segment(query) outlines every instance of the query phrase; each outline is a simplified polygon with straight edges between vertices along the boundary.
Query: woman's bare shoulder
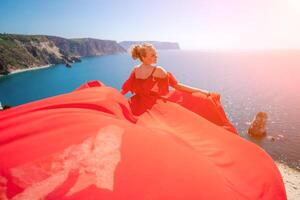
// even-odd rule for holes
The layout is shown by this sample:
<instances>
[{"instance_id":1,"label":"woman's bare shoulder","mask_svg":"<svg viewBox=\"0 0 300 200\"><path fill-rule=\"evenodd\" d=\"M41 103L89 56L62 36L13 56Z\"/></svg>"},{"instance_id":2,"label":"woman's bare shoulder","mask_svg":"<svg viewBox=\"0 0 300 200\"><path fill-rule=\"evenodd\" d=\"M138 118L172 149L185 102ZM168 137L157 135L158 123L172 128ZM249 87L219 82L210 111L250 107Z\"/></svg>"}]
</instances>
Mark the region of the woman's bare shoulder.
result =
<instances>
[{"instance_id":1,"label":"woman's bare shoulder","mask_svg":"<svg viewBox=\"0 0 300 200\"><path fill-rule=\"evenodd\" d=\"M140 65L135 65L137 66L134 66L131 72L135 74L138 69L139 69Z\"/></svg>"},{"instance_id":2,"label":"woman's bare shoulder","mask_svg":"<svg viewBox=\"0 0 300 200\"><path fill-rule=\"evenodd\" d=\"M140 67L140 64L136 65L135 65L133 69L134 71Z\"/></svg>"},{"instance_id":3,"label":"woman's bare shoulder","mask_svg":"<svg viewBox=\"0 0 300 200\"><path fill-rule=\"evenodd\" d=\"M165 78L167 75L167 71L161 66L156 66L156 68L155 73L154 73L156 77L163 78Z\"/></svg>"}]
</instances>

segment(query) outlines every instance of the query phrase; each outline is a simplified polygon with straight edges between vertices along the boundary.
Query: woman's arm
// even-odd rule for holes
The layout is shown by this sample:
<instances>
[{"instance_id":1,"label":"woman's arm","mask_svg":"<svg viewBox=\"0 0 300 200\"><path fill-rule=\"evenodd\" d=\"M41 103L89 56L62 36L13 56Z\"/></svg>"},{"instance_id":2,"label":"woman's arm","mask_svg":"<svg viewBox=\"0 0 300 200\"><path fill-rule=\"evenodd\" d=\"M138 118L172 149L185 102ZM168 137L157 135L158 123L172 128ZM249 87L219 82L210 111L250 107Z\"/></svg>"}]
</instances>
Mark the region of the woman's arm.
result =
<instances>
[{"instance_id":1,"label":"woman's arm","mask_svg":"<svg viewBox=\"0 0 300 200\"><path fill-rule=\"evenodd\" d=\"M180 91L193 93L195 92L199 92L207 96L211 95L210 94L210 92L208 91L193 87L180 83L178 83L178 84L174 86L174 88Z\"/></svg>"}]
</instances>

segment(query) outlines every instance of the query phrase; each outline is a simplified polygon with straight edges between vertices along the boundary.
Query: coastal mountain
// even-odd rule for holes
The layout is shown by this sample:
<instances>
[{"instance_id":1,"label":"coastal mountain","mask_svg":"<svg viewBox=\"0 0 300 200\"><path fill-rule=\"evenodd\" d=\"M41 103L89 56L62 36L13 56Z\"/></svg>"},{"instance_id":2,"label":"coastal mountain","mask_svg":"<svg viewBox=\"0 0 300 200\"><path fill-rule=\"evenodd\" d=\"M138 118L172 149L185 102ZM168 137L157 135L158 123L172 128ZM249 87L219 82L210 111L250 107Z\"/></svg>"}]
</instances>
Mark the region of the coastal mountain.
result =
<instances>
[{"instance_id":1,"label":"coastal mountain","mask_svg":"<svg viewBox=\"0 0 300 200\"><path fill-rule=\"evenodd\" d=\"M44 36L30 36L18 35L0 34L0 74L6 74L15 70L18 69L28 68L38 66L54 63L64 63L64 56L57 46L53 42L49 40Z\"/></svg>"},{"instance_id":2,"label":"coastal mountain","mask_svg":"<svg viewBox=\"0 0 300 200\"><path fill-rule=\"evenodd\" d=\"M180 47L178 43L174 42L168 42L152 41L123 41L118 43L125 49L127 50L132 46L130 45L145 43L145 42L154 45L156 49L164 50L169 49L180 49Z\"/></svg>"},{"instance_id":3,"label":"coastal mountain","mask_svg":"<svg viewBox=\"0 0 300 200\"><path fill-rule=\"evenodd\" d=\"M116 41L110 40L104 40L89 38L67 39L59 37L51 36L47 36L47 38L51 41L62 51L72 56L77 56L81 57L90 56L96 56L112 54L125 52L125 49L119 45Z\"/></svg>"},{"instance_id":4,"label":"coastal mountain","mask_svg":"<svg viewBox=\"0 0 300 200\"><path fill-rule=\"evenodd\" d=\"M78 57L105 55L126 52L126 50L119 45L116 41L108 40L102 40L89 38L75 39L67 39L53 36L37 35L26 35L4 34L0 34L0 74L7 74L18 69L23 69L50 64L70 63L81 60Z\"/></svg>"}]
</instances>

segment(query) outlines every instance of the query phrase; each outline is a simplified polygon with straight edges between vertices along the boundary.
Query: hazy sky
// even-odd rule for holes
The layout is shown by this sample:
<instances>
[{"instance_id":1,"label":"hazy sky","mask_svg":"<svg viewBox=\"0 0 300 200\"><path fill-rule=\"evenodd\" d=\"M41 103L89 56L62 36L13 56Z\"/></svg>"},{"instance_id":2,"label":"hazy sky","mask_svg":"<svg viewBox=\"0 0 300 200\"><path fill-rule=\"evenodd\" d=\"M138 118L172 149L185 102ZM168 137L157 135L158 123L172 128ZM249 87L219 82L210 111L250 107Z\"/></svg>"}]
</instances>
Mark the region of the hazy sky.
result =
<instances>
[{"instance_id":1,"label":"hazy sky","mask_svg":"<svg viewBox=\"0 0 300 200\"><path fill-rule=\"evenodd\" d=\"M68 38L89 37L103 39L110 39L118 41L129 40L151 40L179 42L182 49L258 49L272 48L279 49L300 48L300 0L150 0L146 1L140 0L67 0L0 0L0 32L26 34L43 34L60 36Z\"/></svg>"}]
</instances>

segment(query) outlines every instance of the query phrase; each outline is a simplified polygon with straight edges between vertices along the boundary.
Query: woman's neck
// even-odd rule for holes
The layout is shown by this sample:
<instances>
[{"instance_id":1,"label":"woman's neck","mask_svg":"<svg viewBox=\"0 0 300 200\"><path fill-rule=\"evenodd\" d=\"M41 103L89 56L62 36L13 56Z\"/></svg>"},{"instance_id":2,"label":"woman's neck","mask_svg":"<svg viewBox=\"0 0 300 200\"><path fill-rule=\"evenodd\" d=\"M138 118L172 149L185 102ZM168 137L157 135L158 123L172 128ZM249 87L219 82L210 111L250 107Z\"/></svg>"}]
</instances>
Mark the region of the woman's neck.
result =
<instances>
[{"instance_id":1,"label":"woman's neck","mask_svg":"<svg viewBox=\"0 0 300 200\"><path fill-rule=\"evenodd\" d=\"M154 67L150 64L145 64L143 63L139 66L142 68L149 69Z\"/></svg>"}]
</instances>

